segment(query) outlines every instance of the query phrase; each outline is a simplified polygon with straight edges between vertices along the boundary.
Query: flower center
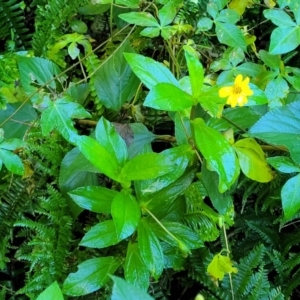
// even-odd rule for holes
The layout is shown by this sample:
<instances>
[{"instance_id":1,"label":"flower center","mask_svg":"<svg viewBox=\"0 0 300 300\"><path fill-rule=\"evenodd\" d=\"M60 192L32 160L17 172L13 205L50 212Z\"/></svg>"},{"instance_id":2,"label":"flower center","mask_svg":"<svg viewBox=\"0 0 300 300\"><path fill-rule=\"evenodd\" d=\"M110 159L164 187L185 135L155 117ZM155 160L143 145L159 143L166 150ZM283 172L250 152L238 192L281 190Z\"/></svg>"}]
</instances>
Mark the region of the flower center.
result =
<instances>
[{"instance_id":1,"label":"flower center","mask_svg":"<svg viewBox=\"0 0 300 300\"><path fill-rule=\"evenodd\" d=\"M242 88L240 86L234 85L233 88L233 93L236 94L240 94L242 92Z\"/></svg>"}]
</instances>

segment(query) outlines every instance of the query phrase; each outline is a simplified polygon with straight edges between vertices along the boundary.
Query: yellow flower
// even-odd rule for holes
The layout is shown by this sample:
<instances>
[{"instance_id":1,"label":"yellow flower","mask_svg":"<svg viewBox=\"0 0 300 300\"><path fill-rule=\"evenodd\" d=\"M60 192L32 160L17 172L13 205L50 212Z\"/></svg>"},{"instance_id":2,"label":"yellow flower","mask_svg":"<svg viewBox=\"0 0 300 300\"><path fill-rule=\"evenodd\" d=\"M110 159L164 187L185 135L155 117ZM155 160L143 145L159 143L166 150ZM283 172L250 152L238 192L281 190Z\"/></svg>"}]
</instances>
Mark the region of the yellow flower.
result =
<instances>
[{"instance_id":1,"label":"yellow flower","mask_svg":"<svg viewBox=\"0 0 300 300\"><path fill-rule=\"evenodd\" d=\"M219 96L222 98L228 97L227 101L226 103L230 105L232 106L230 107L240 106L244 106L248 101L247 96L249 96L253 95L253 91L250 89L249 84L249 79L247 76L244 81L243 78L241 74L239 74L236 78L233 86L224 87L219 90Z\"/></svg>"}]
</instances>

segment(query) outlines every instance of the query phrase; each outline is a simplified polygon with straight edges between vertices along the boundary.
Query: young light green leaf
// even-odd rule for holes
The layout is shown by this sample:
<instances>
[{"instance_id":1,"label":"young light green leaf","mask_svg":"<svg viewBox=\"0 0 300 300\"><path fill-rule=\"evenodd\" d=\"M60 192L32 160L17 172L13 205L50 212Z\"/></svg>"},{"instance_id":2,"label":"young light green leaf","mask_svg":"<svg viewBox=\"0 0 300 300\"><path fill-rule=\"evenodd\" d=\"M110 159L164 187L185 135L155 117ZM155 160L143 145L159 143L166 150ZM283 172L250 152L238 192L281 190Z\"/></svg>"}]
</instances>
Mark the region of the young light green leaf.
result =
<instances>
[{"instance_id":1,"label":"young light green leaf","mask_svg":"<svg viewBox=\"0 0 300 300\"><path fill-rule=\"evenodd\" d=\"M188 68L191 85L193 98L194 97L195 98L199 97L202 87L204 79L204 72L203 67L199 60L199 58L197 54L193 48L187 45L186 44L183 48L185 52L185 60L186 58Z\"/></svg>"},{"instance_id":2,"label":"young light green leaf","mask_svg":"<svg viewBox=\"0 0 300 300\"><path fill-rule=\"evenodd\" d=\"M130 101L136 91L139 84L139 80L138 79L131 69L124 57L124 52L133 52L131 46L126 42L113 53L109 58L101 67L94 76L94 82L96 91L99 98L105 107L118 111L120 110L122 106L125 102Z\"/></svg>"},{"instance_id":3,"label":"young light green leaf","mask_svg":"<svg viewBox=\"0 0 300 300\"><path fill-rule=\"evenodd\" d=\"M161 83L169 83L174 85L180 87L179 83L171 72L167 67L160 63L148 57L143 56L138 54L128 53L124 53L125 58L133 71L147 88L152 89L156 84Z\"/></svg>"},{"instance_id":4,"label":"young light green leaf","mask_svg":"<svg viewBox=\"0 0 300 300\"><path fill-rule=\"evenodd\" d=\"M93 212L106 214L110 214L111 210L111 205L114 199L118 194L118 192L104 187L98 186L87 186L83 187L80 187L68 193L75 203L79 206L83 208Z\"/></svg>"},{"instance_id":5,"label":"young light green leaf","mask_svg":"<svg viewBox=\"0 0 300 300\"><path fill-rule=\"evenodd\" d=\"M121 172L120 176L122 181L143 180L154 178L161 176L172 171L174 166L172 163L161 154L155 153L147 153L145 154L141 154L136 156L126 163Z\"/></svg>"},{"instance_id":6,"label":"young light green leaf","mask_svg":"<svg viewBox=\"0 0 300 300\"><path fill-rule=\"evenodd\" d=\"M172 84L168 83L159 83L152 88L145 99L144 106L151 107L157 109L169 111L179 111L192 106L195 104L193 97L176 86Z\"/></svg>"},{"instance_id":7,"label":"young light green leaf","mask_svg":"<svg viewBox=\"0 0 300 300\"><path fill-rule=\"evenodd\" d=\"M139 206L135 197L123 189L121 192L117 194L112 203L111 208L111 213L113 220L115 224L117 235L119 240L122 240L133 234L134 230L135 231L141 216L141 210Z\"/></svg>"},{"instance_id":8,"label":"young light green leaf","mask_svg":"<svg viewBox=\"0 0 300 300\"><path fill-rule=\"evenodd\" d=\"M21 175L25 174L24 173L24 166L21 160L18 155L14 154L13 152L9 150L1 149L1 143L0 145L0 166L2 166L2 163L6 166L7 170L14 174ZM0 169L1 171L1 167Z\"/></svg>"},{"instance_id":9,"label":"young light green leaf","mask_svg":"<svg viewBox=\"0 0 300 300\"><path fill-rule=\"evenodd\" d=\"M149 225L146 218L141 218L138 227L138 248L139 246L141 256L145 264L153 277L157 280L160 276L164 268L164 258L161 246L157 236L156 235Z\"/></svg>"},{"instance_id":10,"label":"young light green leaf","mask_svg":"<svg viewBox=\"0 0 300 300\"><path fill-rule=\"evenodd\" d=\"M113 245L117 244L120 241L117 233L115 223L111 220L106 220L94 226L85 234L80 243L81 246L83 246L91 248L104 248Z\"/></svg>"},{"instance_id":11,"label":"young light green leaf","mask_svg":"<svg viewBox=\"0 0 300 300\"><path fill-rule=\"evenodd\" d=\"M126 282L126 281L120 278L113 276L112 277L112 278L114 282L113 290L112 291L111 300L155 300L145 292L134 285Z\"/></svg>"},{"instance_id":12,"label":"young light green leaf","mask_svg":"<svg viewBox=\"0 0 300 300\"><path fill-rule=\"evenodd\" d=\"M267 160L268 163L277 170L283 173L291 173L300 172L300 166L295 164L289 157L283 156L278 156L274 157L268 157Z\"/></svg>"},{"instance_id":13,"label":"young light green leaf","mask_svg":"<svg viewBox=\"0 0 300 300\"><path fill-rule=\"evenodd\" d=\"M245 52L247 47L246 43L245 38L243 34L239 28L235 25L228 23L216 22L216 32L219 42L232 47L240 47Z\"/></svg>"},{"instance_id":14,"label":"young light green leaf","mask_svg":"<svg viewBox=\"0 0 300 300\"><path fill-rule=\"evenodd\" d=\"M289 219L293 218L296 213L300 210L300 174L299 174L294 177L290 178L283 186L281 191L282 205L284 213L284 218Z\"/></svg>"},{"instance_id":15,"label":"young light green leaf","mask_svg":"<svg viewBox=\"0 0 300 300\"><path fill-rule=\"evenodd\" d=\"M95 258L87 260L82 263L78 265L78 271L69 275L64 282L63 287L63 293L70 296L82 296L96 291L106 284L109 279L109 276L113 274L120 265L120 261L116 258L111 256L106 256L108 257Z\"/></svg>"},{"instance_id":16,"label":"young light green leaf","mask_svg":"<svg viewBox=\"0 0 300 300\"><path fill-rule=\"evenodd\" d=\"M55 300L64 300L64 298L61 290L57 282L58 281L55 281L42 292L36 299L37 300L50 300L48 299Z\"/></svg>"},{"instance_id":17,"label":"young light green leaf","mask_svg":"<svg viewBox=\"0 0 300 300\"><path fill-rule=\"evenodd\" d=\"M77 131L74 126L71 118L75 118L79 119L86 118L90 118L91 116L82 106L76 103L72 102L66 98L61 98L55 101L51 101L49 98L45 98L44 101L43 106L46 106L46 109L42 112L41 121L41 125L42 131L44 135L49 135L51 131L55 129L59 131L63 136L63 137L69 141L71 141L77 133Z\"/></svg>"},{"instance_id":18,"label":"young light green leaf","mask_svg":"<svg viewBox=\"0 0 300 300\"><path fill-rule=\"evenodd\" d=\"M126 144L124 140L117 132L114 126L108 121L103 117L101 117L101 118L97 124L96 128L95 133L96 138L100 145L104 147L114 158L118 163L119 166L124 166L124 165L128 158L128 153Z\"/></svg>"},{"instance_id":19,"label":"young light green leaf","mask_svg":"<svg viewBox=\"0 0 300 300\"><path fill-rule=\"evenodd\" d=\"M107 149L99 144L98 142L90 137L86 136L77 136L74 142L83 155L96 167L104 174L114 180L119 181L119 175L120 167L115 157L109 153Z\"/></svg>"},{"instance_id":20,"label":"young light green leaf","mask_svg":"<svg viewBox=\"0 0 300 300\"><path fill-rule=\"evenodd\" d=\"M300 101L297 101L282 107L278 107L271 110L267 113L255 124L250 128L249 133L252 137L256 137L265 141L268 143L279 146L284 146L288 148L291 154L292 159L297 163L300 164L300 119L299 115L300 109Z\"/></svg>"},{"instance_id":21,"label":"young light green leaf","mask_svg":"<svg viewBox=\"0 0 300 300\"><path fill-rule=\"evenodd\" d=\"M283 54L291 51L298 47L300 43L300 27L298 26L295 26L291 27L279 27L273 30L272 34L271 35L271 40L269 50L270 54L276 55L277 54Z\"/></svg>"},{"instance_id":22,"label":"young light green leaf","mask_svg":"<svg viewBox=\"0 0 300 300\"><path fill-rule=\"evenodd\" d=\"M255 140L251 138L245 138L247 139L242 139L236 142L233 146L238 156L241 169L246 176L251 179L260 182L269 182L274 178L273 173L266 160L265 155L259 144Z\"/></svg>"},{"instance_id":23,"label":"young light green leaf","mask_svg":"<svg viewBox=\"0 0 300 300\"><path fill-rule=\"evenodd\" d=\"M208 168L218 173L220 178L219 184L219 188L220 192L225 192L234 183L237 178L239 174L239 166L237 158L235 153L232 147L223 135L222 135L217 131L209 127L204 123L203 119L197 118L191 122L193 129L193 133L197 148L202 153L208 164Z\"/></svg>"},{"instance_id":24,"label":"young light green leaf","mask_svg":"<svg viewBox=\"0 0 300 300\"><path fill-rule=\"evenodd\" d=\"M143 261L141 257L140 252L138 245L138 243L136 242L129 241L126 256L124 268L125 278L127 281L135 286L137 286L141 289L145 291L147 291L148 288L150 283L150 274L147 267Z\"/></svg>"},{"instance_id":25,"label":"young light green leaf","mask_svg":"<svg viewBox=\"0 0 300 300\"><path fill-rule=\"evenodd\" d=\"M159 25L157 21L154 17L154 16L147 12L131 12L127 13L119 14L118 17L130 24L132 24L140 26L150 26L159 27Z\"/></svg>"}]
</instances>

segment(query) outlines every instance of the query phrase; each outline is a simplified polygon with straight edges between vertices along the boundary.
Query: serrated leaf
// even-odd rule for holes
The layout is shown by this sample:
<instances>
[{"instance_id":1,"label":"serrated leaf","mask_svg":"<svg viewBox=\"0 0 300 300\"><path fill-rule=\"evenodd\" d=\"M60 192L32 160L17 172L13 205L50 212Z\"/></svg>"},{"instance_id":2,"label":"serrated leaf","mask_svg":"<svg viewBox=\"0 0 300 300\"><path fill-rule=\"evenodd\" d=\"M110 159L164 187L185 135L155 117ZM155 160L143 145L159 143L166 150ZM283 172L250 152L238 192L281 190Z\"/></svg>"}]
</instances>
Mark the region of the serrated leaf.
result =
<instances>
[{"instance_id":1,"label":"serrated leaf","mask_svg":"<svg viewBox=\"0 0 300 300\"><path fill-rule=\"evenodd\" d=\"M160 63L148 57L143 56L138 54L128 53L124 53L125 58L133 71L147 88L152 89L156 84L161 83L169 83L174 85L180 87L179 83L171 72L167 67Z\"/></svg>"},{"instance_id":2,"label":"serrated leaf","mask_svg":"<svg viewBox=\"0 0 300 300\"><path fill-rule=\"evenodd\" d=\"M299 174L294 177L290 178L283 186L281 192L282 205L285 219L291 219L300 209L300 174Z\"/></svg>"},{"instance_id":3,"label":"serrated leaf","mask_svg":"<svg viewBox=\"0 0 300 300\"><path fill-rule=\"evenodd\" d=\"M80 243L81 246L83 246L91 248L104 248L113 245L117 244L120 241L117 233L115 223L111 220L106 220L94 226L85 234Z\"/></svg>"},{"instance_id":4,"label":"serrated leaf","mask_svg":"<svg viewBox=\"0 0 300 300\"><path fill-rule=\"evenodd\" d=\"M144 104L144 106L151 107L157 109L169 111L179 111L190 107L195 104L193 97L176 86L172 84L166 83L159 83L152 88L146 97Z\"/></svg>"},{"instance_id":5,"label":"serrated leaf","mask_svg":"<svg viewBox=\"0 0 300 300\"><path fill-rule=\"evenodd\" d=\"M251 138L245 138L247 139L242 139L236 142L233 146L238 156L241 169L246 176L251 179L260 182L270 182L273 178L273 173L266 160L265 155L259 144L255 140Z\"/></svg>"},{"instance_id":6,"label":"serrated leaf","mask_svg":"<svg viewBox=\"0 0 300 300\"><path fill-rule=\"evenodd\" d=\"M145 264L153 277L157 280L160 276L164 268L164 259L162 249L159 241L157 237L149 225L146 218L141 218L138 227L138 244L140 251L141 256Z\"/></svg>"},{"instance_id":7,"label":"serrated leaf","mask_svg":"<svg viewBox=\"0 0 300 300\"><path fill-rule=\"evenodd\" d=\"M135 197L124 190L119 193L116 196L113 200L111 207L111 213L113 220L115 224L117 235L119 240L122 240L133 234L137 226L141 216L141 210L139 206Z\"/></svg>"},{"instance_id":8,"label":"serrated leaf","mask_svg":"<svg viewBox=\"0 0 300 300\"><path fill-rule=\"evenodd\" d=\"M246 43L245 38L242 33L240 29L235 25L228 23L216 22L216 32L219 42L232 47L239 47L244 51L246 51Z\"/></svg>"},{"instance_id":9,"label":"serrated leaf","mask_svg":"<svg viewBox=\"0 0 300 300\"><path fill-rule=\"evenodd\" d=\"M277 170L283 173L289 173L300 172L300 166L296 165L289 157L281 156L277 156L275 157L271 157L267 158L267 162L273 167Z\"/></svg>"},{"instance_id":10,"label":"serrated leaf","mask_svg":"<svg viewBox=\"0 0 300 300\"><path fill-rule=\"evenodd\" d=\"M300 43L300 28L299 26L296 26L292 27L279 27L273 30L272 35L271 33L271 38L269 50L270 54L276 55L277 54L283 54L291 51L298 47Z\"/></svg>"},{"instance_id":11,"label":"serrated leaf","mask_svg":"<svg viewBox=\"0 0 300 300\"><path fill-rule=\"evenodd\" d=\"M220 178L219 184L219 188L220 192L225 192L234 183L237 178L239 174L239 167L237 158L235 153L232 147L222 134L217 131L205 125L203 119L198 118L191 121L195 143L200 152L202 153L208 164L210 169L217 172Z\"/></svg>"},{"instance_id":12,"label":"serrated leaf","mask_svg":"<svg viewBox=\"0 0 300 300\"><path fill-rule=\"evenodd\" d=\"M50 99L45 99L44 104L47 108L43 112L41 118L41 126L43 135L49 135L51 131L55 129L59 131L66 140L72 141L77 132L73 124L72 118L76 118L80 119L85 118L90 118L91 116L82 106L76 103L72 102L65 98L62 98L55 101L51 101Z\"/></svg>"},{"instance_id":13,"label":"serrated leaf","mask_svg":"<svg viewBox=\"0 0 300 300\"><path fill-rule=\"evenodd\" d=\"M267 113L249 130L249 134L254 137L261 139L271 144L279 146L284 146L288 148L291 154L292 159L297 163L300 163L300 102L298 101L282 107L278 107L273 109Z\"/></svg>"},{"instance_id":14,"label":"serrated leaf","mask_svg":"<svg viewBox=\"0 0 300 300\"><path fill-rule=\"evenodd\" d=\"M118 17L130 24L132 24L140 26L154 26L159 27L159 25L156 19L150 13L146 12L131 12L127 13L119 14Z\"/></svg>"},{"instance_id":15,"label":"serrated leaf","mask_svg":"<svg viewBox=\"0 0 300 300\"><path fill-rule=\"evenodd\" d=\"M126 256L124 268L125 278L127 281L135 286L137 286L143 290L147 291L148 288L150 283L150 274L147 267L143 261L141 257L139 248L137 242L133 242L129 241Z\"/></svg>"},{"instance_id":16,"label":"serrated leaf","mask_svg":"<svg viewBox=\"0 0 300 300\"><path fill-rule=\"evenodd\" d=\"M63 293L70 296L82 296L96 291L106 284L109 279L109 276L114 273L119 266L120 265L120 261L114 257L110 256L106 256L108 257L95 258L87 260L82 263L78 265L78 271L74 273L69 274L64 282L63 287Z\"/></svg>"},{"instance_id":17,"label":"serrated leaf","mask_svg":"<svg viewBox=\"0 0 300 300\"><path fill-rule=\"evenodd\" d=\"M94 75L94 82L96 91L99 98L105 107L112 109L116 111L119 111L124 103L131 100L136 91L139 84L139 81L135 74L133 73L124 56L124 52L133 52L132 48L130 47L129 43L124 43L117 51L112 54L109 58Z\"/></svg>"},{"instance_id":18,"label":"serrated leaf","mask_svg":"<svg viewBox=\"0 0 300 300\"><path fill-rule=\"evenodd\" d=\"M75 141L74 141L78 148L81 152L100 172L113 179L119 182L119 177L120 167L115 157L108 152L106 148L102 146L95 140L90 137L86 136L77 136Z\"/></svg>"},{"instance_id":19,"label":"serrated leaf","mask_svg":"<svg viewBox=\"0 0 300 300\"><path fill-rule=\"evenodd\" d=\"M83 187L80 187L68 193L75 203L79 206L83 208L93 212L106 214L110 214L111 210L111 205L114 199L118 194L118 192L104 187L98 186L87 186Z\"/></svg>"},{"instance_id":20,"label":"serrated leaf","mask_svg":"<svg viewBox=\"0 0 300 300\"><path fill-rule=\"evenodd\" d=\"M114 126L108 121L103 117L101 117L101 118L98 122L96 127L95 134L96 138L100 145L107 149L107 150L114 158L118 163L119 166L124 166L124 165L128 158L128 153L126 144L124 140L117 132Z\"/></svg>"},{"instance_id":21,"label":"serrated leaf","mask_svg":"<svg viewBox=\"0 0 300 300\"><path fill-rule=\"evenodd\" d=\"M50 300L48 299L55 300L64 300L64 298L61 290L57 282L58 281L55 281L42 292L36 299L37 300Z\"/></svg>"},{"instance_id":22,"label":"serrated leaf","mask_svg":"<svg viewBox=\"0 0 300 300\"><path fill-rule=\"evenodd\" d=\"M124 280L120 278L113 276L112 277L113 282L114 280L114 284L111 297L111 300L153 300L155 299L148 295L145 291L141 290L133 285L128 283Z\"/></svg>"},{"instance_id":23,"label":"serrated leaf","mask_svg":"<svg viewBox=\"0 0 300 300\"><path fill-rule=\"evenodd\" d=\"M197 98L200 94L202 87L204 79L204 72L203 67L198 58L197 54L193 48L187 45L186 44L183 48L185 53L185 56L187 63L191 85L192 90L192 94L194 98Z\"/></svg>"}]
</instances>

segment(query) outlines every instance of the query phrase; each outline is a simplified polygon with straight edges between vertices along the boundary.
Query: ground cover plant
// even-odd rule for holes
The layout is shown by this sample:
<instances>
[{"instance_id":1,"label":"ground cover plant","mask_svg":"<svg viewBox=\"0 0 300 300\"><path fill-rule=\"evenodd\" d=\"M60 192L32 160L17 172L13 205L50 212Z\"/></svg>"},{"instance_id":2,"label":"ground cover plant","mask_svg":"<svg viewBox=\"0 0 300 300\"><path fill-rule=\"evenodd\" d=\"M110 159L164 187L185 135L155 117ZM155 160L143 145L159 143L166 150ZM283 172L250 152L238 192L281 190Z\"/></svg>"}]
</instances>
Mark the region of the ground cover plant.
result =
<instances>
[{"instance_id":1,"label":"ground cover plant","mask_svg":"<svg viewBox=\"0 0 300 300\"><path fill-rule=\"evenodd\" d=\"M300 42L300 5L297 0L114 0L36 0L32 1L0 0L0 299L188 299L298 299L300 279L300 188L300 75L298 50Z\"/></svg>"}]
</instances>

